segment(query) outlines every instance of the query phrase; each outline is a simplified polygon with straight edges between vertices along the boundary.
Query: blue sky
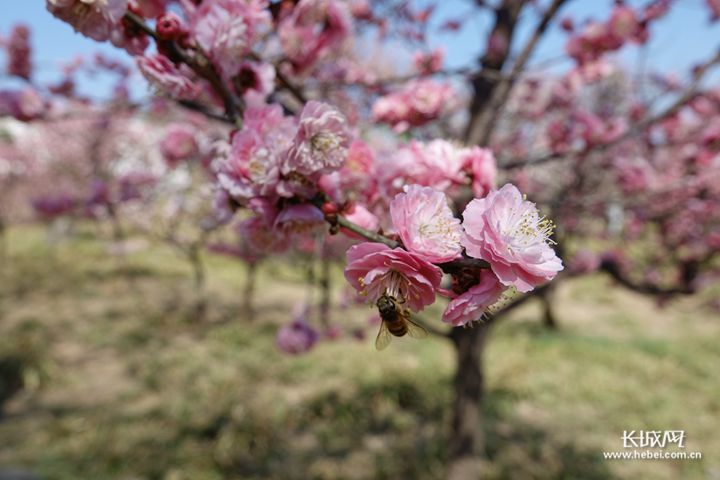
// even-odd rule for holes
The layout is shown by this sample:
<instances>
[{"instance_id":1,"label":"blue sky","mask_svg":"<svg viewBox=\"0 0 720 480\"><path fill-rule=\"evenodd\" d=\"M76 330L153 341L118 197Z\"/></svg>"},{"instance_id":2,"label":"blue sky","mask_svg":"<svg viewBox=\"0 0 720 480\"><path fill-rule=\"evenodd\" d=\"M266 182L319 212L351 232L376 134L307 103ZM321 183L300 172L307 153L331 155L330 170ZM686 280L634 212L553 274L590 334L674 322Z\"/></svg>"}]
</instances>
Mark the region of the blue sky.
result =
<instances>
[{"instance_id":1,"label":"blue sky","mask_svg":"<svg viewBox=\"0 0 720 480\"><path fill-rule=\"evenodd\" d=\"M703 0L675 0L671 14L654 25L652 40L643 49L635 48L628 49L617 60L630 69L635 67L641 55L647 59L648 65L666 72L674 72L683 76L689 68L713 52L720 44L720 22L710 26L708 12ZM57 66L77 55L90 55L99 51L112 57L129 59L124 53L107 44L100 44L74 33L70 26L53 18L45 9L45 0L0 0L0 34L5 35L14 23L23 22L31 27L33 34L34 58L36 66L36 79L42 83L57 78ZM490 16L480 14L471 18L461 32L452 34L435 34L430 37L432 46L445 46L447 68L472 65L483 47L491 22ZM571 0L560 16L570 15L579 23L589 18L604 19L614 0ZM557 57L562 54L566 35L555 28L546 35L537 52L534 62ZM434 1L439 5L435 20L440 23L447 19L462 17L472 10L472 0ZM107 95L111 87L109 80L101 78L83 78L78 86L85 93L98 98ZM522 44L534 22L534 18L528 18L519 31L518 44ZM139 77L132 89L137 96L147 91ZM644 5L647 1L631 1L631 5ZM9 80L0 78L0 85L7 85ZM430 0L417 0L417 4L422 5ZM716 71L713 78L720 78Z\"/></svg>"}]
</instances>

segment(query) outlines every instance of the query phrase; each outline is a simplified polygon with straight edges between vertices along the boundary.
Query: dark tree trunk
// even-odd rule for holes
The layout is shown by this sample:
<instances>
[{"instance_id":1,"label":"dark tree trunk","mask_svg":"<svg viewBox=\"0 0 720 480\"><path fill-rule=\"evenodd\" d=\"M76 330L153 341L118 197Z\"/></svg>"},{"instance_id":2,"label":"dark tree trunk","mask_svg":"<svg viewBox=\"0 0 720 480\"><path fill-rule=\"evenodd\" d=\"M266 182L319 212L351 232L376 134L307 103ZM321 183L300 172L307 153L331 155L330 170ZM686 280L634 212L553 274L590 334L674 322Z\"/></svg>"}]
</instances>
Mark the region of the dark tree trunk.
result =
<instances>
[{"instance_id":1,"label":"dark tree trunk","mask_svg":"<svg viewBox=\"0 0 720 480\"><path fill-rule=\"evenodd\" d=\"M559 328L559 325L556 316L554 312L553 303L555 295L554 285L551 284L539 294L539 298L542 304L543 312L543 325L549 329L555 330Z\"/></svg>"},{"instance_id":2,"label":"dark tree trunk","mask_svg":"<svg viewBox=\"0 0 720 480\"><path fill-rule=\"evenodd\" d=\"M200 246L201 245L195 244L189 248L189 259L192 266L195 292L195 309L196 319L202 321L205 316L207 304L205 286L206 281L205 266L202 257Z\"/></svg>"},{"instance_id":3,"label":"dark tree trunk","mask_svg":"<svg viewBox=\"0 0 720 480\"><path fill-rule=\"evenodd\" d=\"M8 256L8 247L7 232L7 228L2 218L0 218L0 268L3 268L7 260Z\"/></svg>"},{"instance_id":4,"label":"dark tree trunk","mask_svg":"<svg viewBox=\"0 0 720 480\"><path fill-rule=\"evenodd\" d=\"M490 322L480 322L471 328L455 328L451 335L457 354L457 364L454 385L455 394L449 451L449 463L448 476L449 480L474 479L480 477L483 454L483 435L481 423L484 388L483 355L485 343L491 324Z\"/></svg>"},{"instance_id":5,"label":"dark tree trunk","mask_svg":"<svg viewBox=\"0 0 720 480\"><path fill-rule=\"evenodd\" d=\"M254 298L256 282L257 266L257 262L249 262L247 265L245 282L243 292L243 298L242 309L247 321L252 321L254 317Z\"/></svg>"},{"instance_id":6,"label":"dark tree trunk","mask_svg":"<svg viewBox=\"0 0 720 480\"><path fill-rule=\"evenodd\" d=\"M503 0L495 10L495 22L490 36L499 40L500 48L488 49L480 60L481 72L501 72L509 56L511 43L518 18L526 0ZM480 126L481 114L487 105L497 84L497 79L479 74L472 79L473 95L469 110L470 118L464 136L465 141L471 144L475 144L479 136L478 130Z\"/></svg>"},{"instance_id":7,"label":"dark tree trunk","mask_svg":"<svg viewBox=\"0 0 720 480\"><path fill-rule=\"evenodd\" d=\"M321 260L321 269L319 281L320 293L319 312L319 316L321 324L326 330L329 326L330 322L331 294L330 285L331 263L330 258L323 257Z\"/></svg>"}]
</instances>

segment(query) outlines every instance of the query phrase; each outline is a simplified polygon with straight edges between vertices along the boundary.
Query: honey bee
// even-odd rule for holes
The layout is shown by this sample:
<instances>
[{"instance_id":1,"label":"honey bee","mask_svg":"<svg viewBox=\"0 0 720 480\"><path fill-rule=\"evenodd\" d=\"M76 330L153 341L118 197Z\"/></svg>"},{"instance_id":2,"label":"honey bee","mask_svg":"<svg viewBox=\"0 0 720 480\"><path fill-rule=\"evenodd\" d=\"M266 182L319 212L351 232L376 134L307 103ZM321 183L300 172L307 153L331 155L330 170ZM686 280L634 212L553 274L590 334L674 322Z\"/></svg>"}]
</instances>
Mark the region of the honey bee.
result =
<instances>
[{"instance_id":1,"label":"honey bee","mask_svg":"<svg viewBox=\"0 0 720 480\"><path fill-rule=\"evenodd\" d=\"M428 334L427 330L410 319L410 311L401 305L396 298L390 295L384 294L378 299L376 303L382 322L376 339L375 344L377 350L383 350L389 345L393 336L401 337L407 334L414 338L425 338Z\"/></svg>"}]
</instances>

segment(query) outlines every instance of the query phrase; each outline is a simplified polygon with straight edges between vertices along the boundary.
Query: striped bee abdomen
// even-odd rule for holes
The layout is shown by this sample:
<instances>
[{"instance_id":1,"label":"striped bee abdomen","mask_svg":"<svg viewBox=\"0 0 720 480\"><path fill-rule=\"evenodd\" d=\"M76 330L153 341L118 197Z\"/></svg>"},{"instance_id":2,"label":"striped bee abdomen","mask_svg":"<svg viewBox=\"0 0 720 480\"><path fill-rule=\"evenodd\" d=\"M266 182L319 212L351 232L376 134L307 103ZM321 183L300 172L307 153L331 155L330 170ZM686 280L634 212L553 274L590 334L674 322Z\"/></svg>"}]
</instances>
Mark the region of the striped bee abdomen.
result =
<instances>
[{"instance_id":1,"label":"striped bee abdomen","mask_svg":"<svg viewBox=\"0 0 720 480\"><path fill-rule=\"evenodd\" d=\"M392 335L399 337L404 336L407 332L407 323L400 318L395 319L397 320L391 321L387 321L388 329Z\"/></svg>"}]
</instances>

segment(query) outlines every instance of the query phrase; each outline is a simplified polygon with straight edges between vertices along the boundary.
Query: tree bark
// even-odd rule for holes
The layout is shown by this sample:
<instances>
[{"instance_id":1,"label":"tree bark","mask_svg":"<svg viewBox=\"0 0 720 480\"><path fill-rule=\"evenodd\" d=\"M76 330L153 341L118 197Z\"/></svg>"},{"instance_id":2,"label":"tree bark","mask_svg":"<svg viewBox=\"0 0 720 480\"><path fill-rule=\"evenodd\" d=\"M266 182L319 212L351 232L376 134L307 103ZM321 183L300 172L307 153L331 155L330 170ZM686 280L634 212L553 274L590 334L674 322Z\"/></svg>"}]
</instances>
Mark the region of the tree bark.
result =
<instances>
[{"instance_id":1,"label":"tree bark","mask_svg":"<svg viewBox=\"0 0 720 480\"><path fill-rule=\"evenodd\" d=\"M481 422L482 407L481 403L484 391L484 383L482 357L486 338L494 317L485 321L480 321L471 328L454 328L450 336L455 346L457 365L454 383L455 394L449 451L448 480L479 479L482 471L483 434ZM503 0L495 10L495 22L490 36L495 39L494 48L488 48L480 61L482 71L500 72L508 58L516 24L526 0ZM477 137L483 111L487 108L497 84L497 80L485 75L477 75L471 80L474 92L469 111L470 119L466 127L464 138L467 143L473 143L473 139Z\"/></svg>"},{"instance_id":2,"label":"tree bark","mask_svg":"<svg viewBox=\"0 0 720 480\"><path fill-rule=\"evenodd\" d=\"M243 292L243 298L242 309L247 321L252 321L254 317L254 297L256 281L257 267L257 262L249 262L247 265L245 282Z\"/></svg>"},{"instance_id":3,"label":"tree bark","mask_svg":"<svg viewBox=\"0 0 720 480\"><path fill-rule=\"evenodd\" d=\"M486 52L480 60L481 73L489 71L500 73L508 58L516 24L526 0L504 0L495 11L495 22L489 38L493 38L495 42L494 48L487 48ZM497 85L498 80L489 76L478 74L472 79L473 95L469 110L470 118L465 130L464 137L465 142L469 144L475 144L479 136L479 131L482 113L487 106Z\"/></svg>"},{"instance_id":4,"label":"tree bark","mask_svg":"<svg viewBox=\"0 0 720 480\"><path fill-rule=\"evenodd\" d=\"M4 266L7 261L8 255L9 257L8 251L7 228L2 218L0 216L0 266L4 267Z\"/></svg>"},{"instance_id":5,"label":"tree bark","mask_svg":"<svg viewBox=\"0 0 720 480\"><path fill-rule=\"evenodd\" d=\"M192 264L194 284L196 299L195 307L196 319L200 321L204 319L207 305L205 287L206 280L205 267L202 257L200 245L194 243L189 249L188 254L191 265Z\"/></svg>"},{"instance_id":6,"label":"tree bark","mask_svg":"<svg viewBox=\"0 0 720 480\"><path fill-rule=\"evenodd\" d=\"M319 281L320 294L319 309L319 316L321 325L325 329L329 328L330 322L331 292L330 287L331 260L324 256L321 260L321 269Z\"/></svg>"},{"instance_id":7,"label":"tree bark","mask_svg":"<svg viewBox=\"0 0 720 480\"><path fill-rule=\"evenodd\" d=\"M483 435L481 423L484 388L483 354L485 343L491 324L490 322L481 321L471 328L455 328L450 337L456 348L456 372L454 380L454 390L455 394L449 452L448 480L475 479L480 477L482 467Z\"/></svg>"},{"instance_id":8,"label":"tree bark","mask_svg":"<svg viewBox=\"0 0 720 480\"><path fill-rule=\"evenodd\" d=\"M554 284L549 284L547 288L540 293L538 297L542 303L543 313L543 323L546 328L553 330L557 330L559 326L554 310L553 305L555 294Z\"/></svg>"}]
</instances>

